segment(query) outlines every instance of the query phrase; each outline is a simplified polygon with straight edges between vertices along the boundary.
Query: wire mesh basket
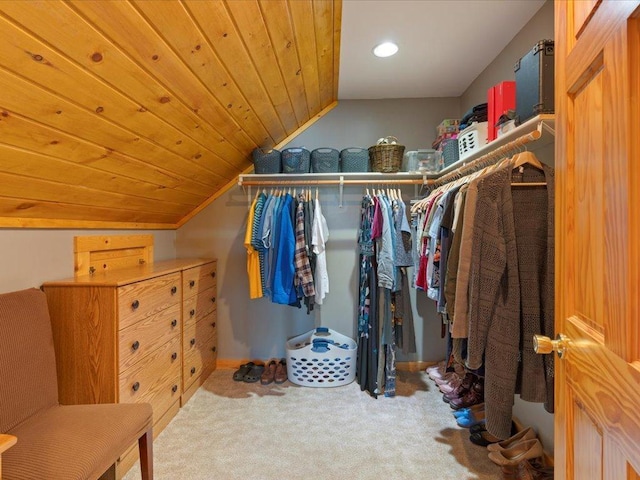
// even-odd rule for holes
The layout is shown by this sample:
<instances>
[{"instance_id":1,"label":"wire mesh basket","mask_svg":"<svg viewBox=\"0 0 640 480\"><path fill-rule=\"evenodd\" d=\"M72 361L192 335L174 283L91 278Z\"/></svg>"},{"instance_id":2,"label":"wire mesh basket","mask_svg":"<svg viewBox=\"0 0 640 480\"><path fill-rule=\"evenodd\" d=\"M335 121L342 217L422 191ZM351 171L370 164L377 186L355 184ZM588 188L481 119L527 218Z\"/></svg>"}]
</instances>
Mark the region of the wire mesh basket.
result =
<instances>
[{"instance_id":1,"label":"wire mesh basket","mask_svg":"<svg viewBox=\"0 0 640 480\"><path fill-rule=\"evenodd\" d=\"M252 153L252 158L254 166L254 172L257 174L277 174L282 172L281 156L281 152L274 149L264 153L260 148L255 148Z\"/></svg>"},{"instance_id":2,"label":"wire mesh basket","mask_svg":"<svg viewBox=\"0 0 640 480\"><path fill-rule=\"evenodd\" d=\"M340 166L342 172L369 172L370 168L370 163L369 152L367 149L358 147L350 147L340 151Z\"/></svg>"},{"instance_id":3,"label":"wire mesh basket","mask_svg":"<svg viewBox=\"0 0 640 480\"><path fill-rule=\"evenodd\" d=\"M300 147L294 147L282 150L281 155L283 171L285 173L309 173L310 167L310 153L307 149Z\"/></svg>"},{"instance_id":4,"label":"wire mesh basket","mask_svg":"<svg viewBox=\"0 0 640 480\"><path fill-rule=\"evenodd\" d=\"M287 368L288 381L302 386L317 387L330 387L346 385L352 382L355 378L357 346L355 341L350 338L325 327L320 327L302 335L291 338L286 344Z\"/></svg>"},{"instance_id":5,"label":"wire mesh basket","mask_svg":"<svg viewBox=\"0 0 640 480\"><path fill-rule=\"evenodd\" d=\"M339 171L340 153L338 150L331 148L316 148L311 153L311 171L315 173L335 173Z\"/></svg>"}]
</instances>

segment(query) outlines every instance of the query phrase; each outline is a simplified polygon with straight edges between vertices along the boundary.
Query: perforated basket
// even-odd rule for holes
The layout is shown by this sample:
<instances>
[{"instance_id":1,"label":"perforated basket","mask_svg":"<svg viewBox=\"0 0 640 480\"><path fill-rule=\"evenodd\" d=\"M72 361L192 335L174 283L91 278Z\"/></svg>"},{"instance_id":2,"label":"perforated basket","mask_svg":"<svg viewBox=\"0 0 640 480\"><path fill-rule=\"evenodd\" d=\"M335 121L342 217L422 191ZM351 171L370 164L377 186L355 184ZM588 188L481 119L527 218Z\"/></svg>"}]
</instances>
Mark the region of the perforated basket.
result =
<instances>
[{"instance_id":1,"label":"perforated basket","mask_svg":"<svg viewBox=\"0 0 640 480\"><path fill-rule=\"evenodd\" d=\"M281 155L283 173L309 173L310 167L310 153L307 149L299 147L295 147L282 150Z\"/></svg>"},{"instance_id":2,"label":"perforated basket","mask_svg":"<svg viewBox=\"0 0 640 480\"><path fill-rule=\"evenodd\" d=\"M340 163L341 171L346 172L369 172L370 168L370 163L369 152L366 148L351 147L342 150L340 153Z\"/></svg>"},{"instance_id":3,"label":"perforated basket","mask_svg":"<svg viewBox=\"0 0 640 480\"><path fill-rule=\"evenodd\" d=\"M346 385L352 382L355 378L357 346L354 340L325 327L320 327L316 329L299 336L291 338L286 344L287 370L288 380L295 384L312 387L330 387Z\"/></svg>"},{"instance_id":4,"label":"perforated basket","mask_svg":"<svg viewBox=\"0 0 640 480\"><path fill-rule=\"evenodd\" d=\"M459 159L462 160L467 157L487 143L487 130L488 122L478 122L472 124L459 133L458 138Z\"/></svg>"},{"instance_id":5,"label":"perforated basket","mask_svg":"<svg viewBox=\"0 0 640 480\"><path fill-rule=\"evenodd\" d=\"M316 148L311 153L311 171L315 173L334 173L339 171L340 154L338 150L331 148Z\"/></svg>"},{"instance_id":6,"label":"perforated basket","mask_svg":"<svg viewBox=\"0 0 640 480\"><path fill-rule=\"evenodd\" d=\"M252 158L254 166L254 172L257 174L276 174L282 172L281 156L281 152L275 149L268 152L263 152L261 149L257 148L252 151Z\"/></svg>"},{"instance_id":7,"label":"perforated basket","mask_svg":"<svg viewBox=\"0 0 640 480\"><path fill-rule=\"evenodd\" d=\"M449 166L458 161L459 157L458 139L448 139L444 145L442 151L442 156L445 168Z\"/></svg>"}]
</instances>

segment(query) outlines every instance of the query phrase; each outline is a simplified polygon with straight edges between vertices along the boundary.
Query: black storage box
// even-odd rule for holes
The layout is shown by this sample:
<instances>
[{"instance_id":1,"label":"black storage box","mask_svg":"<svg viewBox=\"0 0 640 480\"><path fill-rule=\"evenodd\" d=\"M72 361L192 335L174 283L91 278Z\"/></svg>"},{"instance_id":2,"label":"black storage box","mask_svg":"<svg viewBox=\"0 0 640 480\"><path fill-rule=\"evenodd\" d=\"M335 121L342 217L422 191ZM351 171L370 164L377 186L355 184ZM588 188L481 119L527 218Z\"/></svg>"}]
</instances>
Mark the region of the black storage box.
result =
<instances>
[{"instance_id":1,"label":"black storage box","mask_svg":"<svg viewBox=\"0 0 640 480\"><path fill-rule=\"evenodd\" d=\"M522 123L534 116L541 114L554 112L554 40L540 40L533 48L517 62L514 68L516 85L516 108L517 122Z\"/></svg>"}]
</instances>

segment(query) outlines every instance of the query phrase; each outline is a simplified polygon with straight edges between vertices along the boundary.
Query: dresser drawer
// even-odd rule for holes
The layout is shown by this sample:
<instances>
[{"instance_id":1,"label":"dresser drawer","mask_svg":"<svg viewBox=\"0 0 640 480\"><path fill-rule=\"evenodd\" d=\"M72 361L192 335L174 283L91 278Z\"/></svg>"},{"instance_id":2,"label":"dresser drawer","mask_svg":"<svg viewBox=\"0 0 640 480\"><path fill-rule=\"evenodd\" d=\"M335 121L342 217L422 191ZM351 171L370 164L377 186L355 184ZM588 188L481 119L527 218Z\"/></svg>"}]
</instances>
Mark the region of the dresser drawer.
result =
<instances>
[{"instance_id":1,"label":"dresser drawer","mask_svg":"<svg viewBox=\"0 0 640 480\"><path fill-rule=\"evenodd\" d=\"M217 262L211 262L206 264L188 269L183 271L183 286L184 298L191 297L217 284L216 271Z\"/></svg>"},{"instance_id":2,"label":"dresser drawer","mask_svg":"<svg viewBox=\"0 0 640 480\"><path fill-rule=\"evenodd\" d=\"M180 338L177 334L174 339L162 345L142 359L131 368L120 374L120 383L119 403L131 403L148 402L152 405L154 420L159 418L180 396L181 392L179 382L181 365L180 356Z\"/></svg>"},{"instance_id":3,"label":"dresser drawer","mask_svg":"<svg viewBox=\"0 0 640 480\"><path fill-rule=\"evenodd\" d=\"M195 339L203 339L208 338L216 332L217 324L217 312L215 310L206 316L197 320L197 321L193 318L186 319L183 325L183 337L184 341L183 348L189 348L195 341Z\"/></svg>"},{"instance_id":4,"label":"dresser drawer","mask_svg":"<svg viewBox=\"0 0 640 480\"><path fill-rule=\"evenodd\" d=\"M183 300L183 313L184 311L183 320L185 322L190 319L198 320L209 314L217 308L216 287L212 287L202 292L199 295L187 298Z\"/></svg>"},{"instance_id":5,"label":"dresser drawer","mask_svg":"<svg viewBox=\"0 0 640 480\"><path fill-rule=\"evenodd\" d=\"M194 345L185 346L184 350L183 371L183 389L187 390L192 383L203 375L207 375L215 369L217 354L217 334L205 339L198 339Z\"/></svg>"},{"instance_id":6,"label":"dresser drawer","mask_svg":"<svg viewBox=\"0 0 640 480\"><path fill-rule=\"evenodd\" d=\"M145 318L134 324L127 327L119 332L119 361L120 371L123 372L161 345L171 340L173 336L180 336L181 315L180 304L176 304L154 315Z\"/></svg>"},{"instance_id":7,"label":"dresser drawer","mask_svg":"<svg viewBox=\"0 0 640 480\"><path fill-rule=\"evenodd\" d=\"M181 274L178 272L122 286L118 290L118 300L119 328L123 329L137 322L142 319L155 314L173 305L179 304L182 298L181 291Z\"/></svg>"}]
</instances>

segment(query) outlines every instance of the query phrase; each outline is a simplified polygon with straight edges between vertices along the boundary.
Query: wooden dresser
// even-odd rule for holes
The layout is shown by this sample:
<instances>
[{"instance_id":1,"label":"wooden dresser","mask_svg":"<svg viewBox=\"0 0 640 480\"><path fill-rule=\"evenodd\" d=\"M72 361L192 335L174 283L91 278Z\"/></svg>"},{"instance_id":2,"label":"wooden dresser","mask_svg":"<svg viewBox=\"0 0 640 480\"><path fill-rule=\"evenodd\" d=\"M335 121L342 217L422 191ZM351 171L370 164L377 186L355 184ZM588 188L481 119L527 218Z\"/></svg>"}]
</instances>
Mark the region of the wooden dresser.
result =
<instances>
[{"instance_id":1,"label":"wooden dresser","mask_svg":"<svg viewBox=\"0 0 640 480\"><path fill-rule=\"evenodd\" d=\"M122 402L148 402L153 406L154 424L154 437L163 429L215 368L217 352L216 315L216 261L209 259L178 259L107 271L60 281L43 283L50 311L57 361L60 402L66 404ZM117 469L119 478L137 460L137 449L132 448L121 460Z\"/></svg>"}]
</instances>

